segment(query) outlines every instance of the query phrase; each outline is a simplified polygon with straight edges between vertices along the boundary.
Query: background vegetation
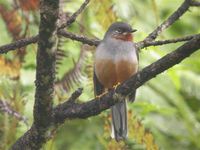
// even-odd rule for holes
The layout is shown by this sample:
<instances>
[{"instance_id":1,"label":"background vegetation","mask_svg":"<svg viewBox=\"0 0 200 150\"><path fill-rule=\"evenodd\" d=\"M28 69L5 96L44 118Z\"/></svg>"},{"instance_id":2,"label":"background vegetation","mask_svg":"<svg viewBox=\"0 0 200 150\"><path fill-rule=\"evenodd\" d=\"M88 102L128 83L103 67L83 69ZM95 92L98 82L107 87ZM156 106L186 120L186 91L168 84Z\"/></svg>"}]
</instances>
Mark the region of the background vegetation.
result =
<instances>
[{"instance_id":1,"label":"background vegetation","mask_svg":"<svg viewBox=\"0 0 200 150\"><path fill-rule=\"evenodd\" d=\"M196 150L200 149L200 92L200 52L196 52L186 60L158 76L137 90L137 95L136 100L133 104L129 104L129 124L130 132L128 141L117 143L110 139L110 121L109 111L104 112L100 115L89 119L68 121L54 133L51 133L52 139L42 148L46 150L76 150L80 149L84 150L97 149L95 150L109 149L113 150L118 149L147 149L152 150L156 149L171 150ZM8 149L30 126L32 122L35 87L34 88L36 60L36 45L30 45L14 52L10 52L0 56L0 149ZM111 23L117 21L126 21L139 31L135 33L135 41L139 41L143 39L158 25L175 10L184 1L180 0L122 0L92 0L89 5L85 10L78 18L75 23L68 28L72 32L85 35L89 37L102 39L106 30ZM55 105L67 99L72 91L78 87L83 87L84 91L78 101L84 101L93 98L93 86L92 82L93 62L93 54L96 48L63 38L59 38L59 43L57 57L57 77ZM29 37L38 33L39 20L38 1L34 0L27 1L23 0L7 1L0 0L0 45L6 44L21 38ZM159 39L166 39L199 33L200 15L198 7L192 7L183 17L161 35ZM180 43L156 47L150 47L140 52L140 69L155 61L176 48ZM68 16L77 10L82 3L82 0L71 1L63 0L61 4L62 10Z\"/></svg>"}]
</instances>

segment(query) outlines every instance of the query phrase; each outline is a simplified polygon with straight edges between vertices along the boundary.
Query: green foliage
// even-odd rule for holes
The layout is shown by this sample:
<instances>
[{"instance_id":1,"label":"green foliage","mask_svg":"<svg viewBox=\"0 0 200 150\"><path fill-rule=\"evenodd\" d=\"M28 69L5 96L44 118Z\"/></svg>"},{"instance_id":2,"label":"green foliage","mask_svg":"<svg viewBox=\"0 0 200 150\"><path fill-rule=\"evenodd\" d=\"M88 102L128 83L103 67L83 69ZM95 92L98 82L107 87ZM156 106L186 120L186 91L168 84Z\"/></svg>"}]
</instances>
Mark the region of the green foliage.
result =
<instances>
[{"instance_id":1,"label":"green foliage","mask_svg":"<svg viewBox=\"0 0 200 150\"><path fill-rule=\"evenodd\" d=\"M22 128L26 128L27 126L26 122L22 122L25 120L21 120L21 124L19 121L19 118L16 117L15 114L10 115L12 114L6 113L13 110L19 113L19 114L23 114L24 112L25 107L26 103L26 95L20 83L16 81L11 81L3 77L3 79L1 76L0 85L0 100L10 105L10 108L6 107L5 111L3 111L0 115L0 127L1 125L0 134L0 141L1 139L0 149L8 149L13 142L18 138L19 134L21 135L23 133L21 130Z\"/></svg>"},{"instance_id":2,"label":"green foliage","mask_svg":"<svg viewBox=\"0 0 200 150\"><path fill-rule=\"evenodd\" d=\"M199 92L200 86L200 52L197 52L184 61L153 79L149 82L138 89L136 100L133 104L129 104L130 113L129 116L129 138L127 141L118 143L110 139L110 130L109 111L104 112L98 116L83 120L68 120L56 131L51 133L52 139L42 148L45 150L61 150L65 149L72 150L88 150L92 149L99 150L108 149L112 150L125 149L144 150L142 149L153 150L161 149L166 150L196 150L200 149L200 112L199 108L200 102L200 96ZM182 2L182 0L170 0L166 1L156 0L92 0L86 10L78 17L76 22L71 25L68 30L75 33L85 35L92 38L102 38L108 26L115 21L126 21L139 31L135 33L135 41L140 41L152 31L159 24L167 18ZM0 149L8 149L10 145L28 129L32 122L32 114L34 99L34 87L36 60L36 45L31 45L26 48L25 53L10 52L0 56L0 100L5 100L16 111L28 118L28 126L24 123L13 116L0 112ZM55 104L59 103L67 99L72 91L78 87L84 87L83 93L79 99L82 102L93 98L93 87L92 83L94 47L90 47L68 39L62 40L58 48L62 51L63 56L58 59L57 70L57 81L55 96ZM192 7L184 16L162 34L158 39L165 39L179 37L186 35L200 32L199 23L200 17L199 8ZM140 69L155 61L175 49L183 43L181 43L157 47L150 47L141 51L140 56ZM16 13L21 17L21 29L17 35L22 36L25 31L27 26L26 36L35 35L38 31L38 11L23 11L19 8ZM1 31L0 45L6 44L15 39L7 27L8 24L3 17L0 20L0 33ZM63 2L62 7L67 14L71 14L77 10L82 3L82 0ZM14 5L11 1L4 1L0 0L0 4L6 8L12 9L11 6ZM80 68L75 68L80 61L81 58ZM80 56L84 50L84 57ZM68 77L62 80L67 73Z\"/></svg>"}]
</instances>

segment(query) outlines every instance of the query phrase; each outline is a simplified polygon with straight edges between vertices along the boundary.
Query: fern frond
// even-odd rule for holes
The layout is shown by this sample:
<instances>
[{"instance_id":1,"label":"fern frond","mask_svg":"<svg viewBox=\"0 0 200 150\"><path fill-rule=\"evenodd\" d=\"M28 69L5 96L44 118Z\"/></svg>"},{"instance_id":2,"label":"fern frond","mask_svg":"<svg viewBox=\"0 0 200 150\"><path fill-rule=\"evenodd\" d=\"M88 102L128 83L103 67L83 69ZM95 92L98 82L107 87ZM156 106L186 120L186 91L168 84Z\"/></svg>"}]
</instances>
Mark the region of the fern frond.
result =
<instances>
[{"instance_id":1,"label":"fern frond","mask_svg":"<svg viewBox=\"0 0 200 150\"><path fill-rule=\"evenodd\" d=\"M69 89L73 88L74 85L77 85L82 82L83 76L82 72L83 68L84 64L85 66L86 55L86 51L82 48L81 48L79 57L77 62L73 61L74 63L74 67L64 74L64 75L61 79L56 82L57 87L58 86L61 86L65 91L69 91Z\"/></svg>"}]
</instances>

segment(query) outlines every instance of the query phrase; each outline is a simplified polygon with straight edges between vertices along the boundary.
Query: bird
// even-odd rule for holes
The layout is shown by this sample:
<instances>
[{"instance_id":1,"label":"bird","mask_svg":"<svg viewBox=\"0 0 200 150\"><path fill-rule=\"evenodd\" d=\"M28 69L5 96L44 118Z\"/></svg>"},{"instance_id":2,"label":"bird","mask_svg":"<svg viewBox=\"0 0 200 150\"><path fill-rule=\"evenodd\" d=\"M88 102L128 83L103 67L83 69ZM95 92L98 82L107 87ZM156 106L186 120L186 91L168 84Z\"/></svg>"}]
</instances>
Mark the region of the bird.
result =
<instances>
[{"instance_id":1,"label":"bird","mask_svg":"<svg viewBox=\"0 0 200 150\"><path fill-rule=\"evenodd\" d=\"M97 47L94 56L94 71L93 75L94 91L94 96L100 96L107 91L111 90L117 85L124 82L132 76L137 73L138 69L138 63L139 59L138 52L136 45L133 41L134 39L133 33L138 30L134 29L128 24L124 22L113 22L110 26L105 34L103 39ZM134 89L127 97L121 98L121 100L111 107L112 126L112 130L111 137L118 141L127 139L128 134L127 115L127 104L126 99L132 102L135 100L136 91Z\"/></svg>"}]
</instances>

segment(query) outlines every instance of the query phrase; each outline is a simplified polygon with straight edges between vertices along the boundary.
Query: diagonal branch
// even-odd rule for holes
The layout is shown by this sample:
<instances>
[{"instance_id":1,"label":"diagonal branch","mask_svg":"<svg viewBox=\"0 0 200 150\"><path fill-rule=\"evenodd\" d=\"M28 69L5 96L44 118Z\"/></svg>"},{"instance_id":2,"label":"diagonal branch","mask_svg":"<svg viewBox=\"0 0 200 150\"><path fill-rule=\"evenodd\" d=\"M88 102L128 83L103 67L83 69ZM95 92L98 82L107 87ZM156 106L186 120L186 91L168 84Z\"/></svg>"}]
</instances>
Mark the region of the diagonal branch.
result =
<instances>
[{"instance_id":1,"label":"diagonal branch","mask_svg":"<svg viewBox=\"0 0 200 150\"><path fill-rule=\"evenodd\" d=\"M190 1L192 0L185 0L177 10L170 16L159 26L151 33L147 36L145 40L152 40L156 39L159 34L171 25L176 21L187 11L190 6Z\"/></svg>"},{"instance_id":2,"label":"diagonal branch","mask_svg":"<svg viewBox=\"0 0 200 150\"><path fill-rule=\"evenodd\" d=\"M115 97L118 96L122 95L124 96L128 95L131 91L136 89L141 86L146 82L153 78L157 75L177 64L181 62L184 59L189 56L200 48L200 35L199 35L194 38L180 47L174 51L166 55L157 61L146 67L119 86L117 87L115 91L113 90L104 95L99 98L94 99L88 102L80 104L72 104L66 105L66 102L57 106L53 111L53 118L55 124L63 123L65 119L85 118L97 115L103 111L109 108L117 102Z\"/></svg>"},{"instance_id":3,"label":"diagonal branch","mask_svg":"<svg viewBox=\"0 0 200 150\"><path fill-rule=\"evenodd\" d=\"M185 0L177 10L171 15L160 25L152 32L142 41L138 44L142 47L145 47L143 46L146 42L150 42L156 39L159 34L170 26L176 21L189 9L191 0Z\"/></svg>"},{"instance_id":4,"label":"diagonal branch","mask_svg":"<svg viewBox=\"0 0 200 150\"><path fill-rule=\"evenodd\" d=\"M63 29L63 28L67 27L75 21L79 14L80 15L82 12L86 7L90 1L91 0L85 0L84 2L76 12L72 14L72 15L67 21L67 22L62 24L59 28L59 29Z\"/></svg>"}]
</instances>

